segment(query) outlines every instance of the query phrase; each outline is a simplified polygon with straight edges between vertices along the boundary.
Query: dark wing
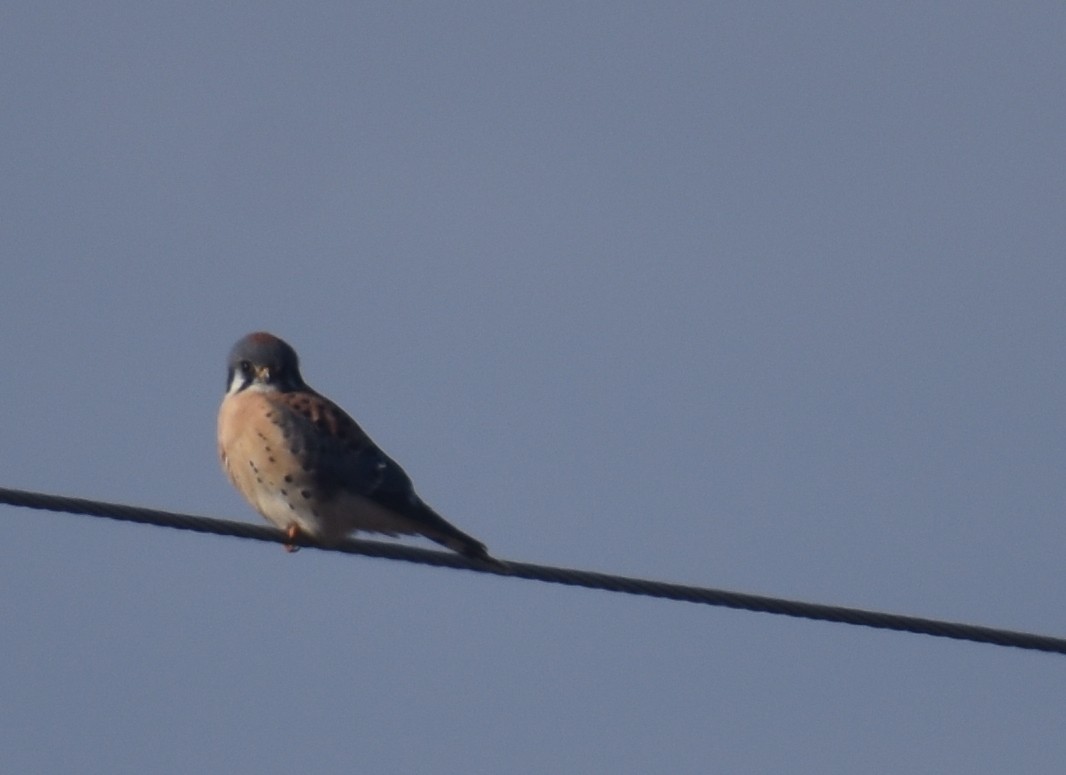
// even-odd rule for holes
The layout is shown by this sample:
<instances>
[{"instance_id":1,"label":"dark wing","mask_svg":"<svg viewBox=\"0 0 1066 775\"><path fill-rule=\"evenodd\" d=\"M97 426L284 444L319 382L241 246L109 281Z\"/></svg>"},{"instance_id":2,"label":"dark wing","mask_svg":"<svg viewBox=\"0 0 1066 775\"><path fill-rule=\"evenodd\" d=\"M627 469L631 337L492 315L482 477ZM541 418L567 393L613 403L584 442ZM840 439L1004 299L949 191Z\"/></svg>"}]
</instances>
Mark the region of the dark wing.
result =
<instances>
[{"instance_id":1,"label":"dark wing","mask_svg":"<svg viewBox=\"0 0 1066 775\"><path fill-rule=\"evenodd\" d=\"M456 528L439 515L418 497L406 472L380 449L354 420L336 405L321 395L308 391L281 394L280 398L291 410L296 419L305 421L317 430L313 437L319 440L320 450L307 450L316 461L316 467L322 477L321 486L327 491L345 490L364 497L408 520L420 533L462 554L494 562L489 556L484 545Z\"/></svg>"},{"instance_id":2,"label":"dark wing","mask_svg":"<svg viewBox=\"0 0 1066 775\"><path fill-rule=\"evenodd\" d=\"M291 437L312 440L316 448L303 451L323 477L322 485L327 492L339 489L350 491L373 500L390 509L403 514L409 504L416 500L410 480L402 468L381 451L357 423L333 402L311 391L281 393L278 398L291 410L294 422L307 424L303 428L295 429Z\"/></svg>"}]
</instances>

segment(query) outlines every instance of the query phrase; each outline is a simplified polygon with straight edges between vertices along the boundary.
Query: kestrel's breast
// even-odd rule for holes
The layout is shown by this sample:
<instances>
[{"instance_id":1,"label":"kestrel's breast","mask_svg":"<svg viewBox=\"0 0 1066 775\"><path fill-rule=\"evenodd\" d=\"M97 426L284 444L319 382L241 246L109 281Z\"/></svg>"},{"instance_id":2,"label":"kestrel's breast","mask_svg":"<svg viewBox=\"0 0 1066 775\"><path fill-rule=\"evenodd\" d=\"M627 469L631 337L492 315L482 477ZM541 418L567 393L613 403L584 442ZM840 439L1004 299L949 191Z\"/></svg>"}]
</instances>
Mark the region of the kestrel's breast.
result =
<instances>
[{"instance_id":1,"label":"kestrel's breast","mask_svg":"<svg viewBox=\"0 0 1066 775\"><path fill-rule=\"evenodd\" d=\"M225 398L220 409L218 425L219 451L223 466L234 485L266 519L283 529L295 523L307 534L322 536L343 532L343 528L324 522L322 504L331 499L333 486L321 476L322 451L304 422L263 391L246 390Z\"/></svg>"}]
</instances>

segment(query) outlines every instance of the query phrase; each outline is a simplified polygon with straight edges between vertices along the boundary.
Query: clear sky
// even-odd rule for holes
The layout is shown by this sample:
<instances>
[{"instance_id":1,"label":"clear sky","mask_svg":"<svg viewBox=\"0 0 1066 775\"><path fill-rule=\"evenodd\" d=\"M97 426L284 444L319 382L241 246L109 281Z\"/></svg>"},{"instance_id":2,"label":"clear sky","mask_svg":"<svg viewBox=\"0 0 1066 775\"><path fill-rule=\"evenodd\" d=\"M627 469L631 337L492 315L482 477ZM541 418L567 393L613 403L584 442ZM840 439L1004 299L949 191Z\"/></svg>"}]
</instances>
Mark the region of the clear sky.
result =
<instances>
[{"instance_id":1,"label":"clear sky","mask_svg":"<svg viewBox=\"0 0 1066 775\"><path fill-rule=\"evenodd\" d=\"M5 3L0 13L0 343L4 485L259 522L219 471L214 428L228 349L241 334L266 328L297 347L309 382L351 412L442 514L507 558L1066 636L1066 408L1066 5L1047 3ZM755 772L1059 773L1066 762L1066 660L1061 657L335 555L0 506L0 771L7 773L668 773Z\"/></svg>"}]
</instances>

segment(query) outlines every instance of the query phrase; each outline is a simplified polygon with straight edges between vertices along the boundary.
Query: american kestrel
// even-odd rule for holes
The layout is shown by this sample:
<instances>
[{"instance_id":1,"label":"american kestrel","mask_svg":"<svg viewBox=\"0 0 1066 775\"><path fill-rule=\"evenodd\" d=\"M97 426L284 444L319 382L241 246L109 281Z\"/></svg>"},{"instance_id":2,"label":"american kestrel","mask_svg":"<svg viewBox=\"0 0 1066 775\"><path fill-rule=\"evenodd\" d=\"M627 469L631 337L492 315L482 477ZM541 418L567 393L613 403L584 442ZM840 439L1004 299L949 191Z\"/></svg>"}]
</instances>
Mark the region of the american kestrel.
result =
<instances>
[{"instance_id":1,"label":"american kestrel","mask_svg":"<svg viewBox=\"0 0 1066 775\"><path fill-rule=\"evenodd\" d=\"M324 544L337 543L355 530L388 534L420 534L464 556L499 565L480 542L454 527L420 499L403 469L378 448L358 424L339 407L307 385L299 372L297 354L289 344L267 332L249 334L235 344L228 358L228 390L218 413L218 442L222 465L235 486L259 513L293 539L302 533Z\"/></svg>"}]
</instances>

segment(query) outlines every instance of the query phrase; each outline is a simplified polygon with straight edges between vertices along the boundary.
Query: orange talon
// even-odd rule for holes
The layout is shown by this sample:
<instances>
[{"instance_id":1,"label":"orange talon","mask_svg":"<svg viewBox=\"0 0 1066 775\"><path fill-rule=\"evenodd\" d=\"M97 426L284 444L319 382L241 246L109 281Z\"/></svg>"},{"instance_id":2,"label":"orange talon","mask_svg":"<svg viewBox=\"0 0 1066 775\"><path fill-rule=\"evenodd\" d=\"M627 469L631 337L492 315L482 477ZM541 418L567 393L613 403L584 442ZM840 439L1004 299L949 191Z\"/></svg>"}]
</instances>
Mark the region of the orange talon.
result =
<instances>
[{"instance_id":1,"label":"orange talon","mask_svg":"<svg viewBox=\"0 0 1066 775\"><path fill-rule=\"evenodd\" d=\"M290 541L295 541L299 535L299 527L295 524L290 524L285 531L286 535ZM285 552L293 553L299 550L299 547L293 543L289 543L284 545Z\"/></svg>"}]
</instances>

